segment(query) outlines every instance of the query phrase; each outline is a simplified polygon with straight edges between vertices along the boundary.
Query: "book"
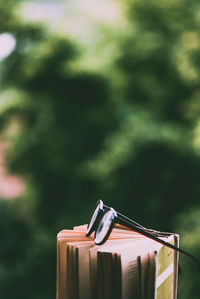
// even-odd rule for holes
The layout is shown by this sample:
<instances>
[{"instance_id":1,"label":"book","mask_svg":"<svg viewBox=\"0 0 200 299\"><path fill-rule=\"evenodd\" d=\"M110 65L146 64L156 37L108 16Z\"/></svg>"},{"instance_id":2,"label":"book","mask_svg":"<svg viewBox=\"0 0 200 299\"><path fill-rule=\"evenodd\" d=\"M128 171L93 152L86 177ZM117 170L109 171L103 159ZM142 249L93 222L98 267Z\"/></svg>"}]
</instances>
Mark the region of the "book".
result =
<instances>
[{"instance_id":1,"label":"book","mask_svg":"<svg viewBox=\"0 0 200 299\"><path fill-rule=\"evenodd\" d=\"M177 295L178 269L178 252L136 232L126 229L118 228L114 228L109 238L106 243L100 246L95 245L93 239L93 235L86 237L86 225L74 227L74 230L63 230L57 234L57 299L108 299L112 298L119 299L127 299L131 298L138 299L176 299ZM178 247L179 243L179 236L176 234L168 233L161 239Z\"/></svg>"}]
</instances>

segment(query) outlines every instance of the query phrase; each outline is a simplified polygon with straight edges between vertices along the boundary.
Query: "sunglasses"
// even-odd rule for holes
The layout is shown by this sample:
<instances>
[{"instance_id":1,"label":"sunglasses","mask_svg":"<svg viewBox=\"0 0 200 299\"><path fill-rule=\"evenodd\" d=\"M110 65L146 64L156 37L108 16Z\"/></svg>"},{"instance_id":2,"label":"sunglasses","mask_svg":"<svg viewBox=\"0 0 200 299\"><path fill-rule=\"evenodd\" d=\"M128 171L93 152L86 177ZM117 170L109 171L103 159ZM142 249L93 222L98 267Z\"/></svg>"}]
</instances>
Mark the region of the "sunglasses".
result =
<instances>
[{"instance_id":1,"label":"sunglasses","mask_svg":"<svg viewBox=\"0 0 200 299\"><path fill-rule=\"evenodd\" d=\"M169 233L160 232L155 230L148 229L134 221L128 218L120 213L116 212L112 207L109 207L103 204L102 200L99 200L95 208L90 221L89 222L86 231L86 236L90 236L94 231L94 242L96 245L100 245L104 244L109 237L114 227L122 227L134 231L166 246L191 258L200 268L200 263L194 256L182 249L173 245L173 244L167 242L160 238L165 236L169 236Z\"/></svg>"}]
</instances>

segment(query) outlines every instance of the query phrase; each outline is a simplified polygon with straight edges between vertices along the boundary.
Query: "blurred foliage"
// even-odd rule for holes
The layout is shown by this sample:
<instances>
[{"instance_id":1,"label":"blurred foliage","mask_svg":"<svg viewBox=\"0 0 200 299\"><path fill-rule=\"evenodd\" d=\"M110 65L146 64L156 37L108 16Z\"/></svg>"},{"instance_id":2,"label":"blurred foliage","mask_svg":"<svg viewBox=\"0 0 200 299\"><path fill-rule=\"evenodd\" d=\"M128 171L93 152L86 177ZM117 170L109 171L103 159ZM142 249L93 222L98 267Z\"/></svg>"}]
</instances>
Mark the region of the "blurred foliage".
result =
<instances>
[{"instance_id":1,"label":"blurred foliage","mask_svg":"<svg viewBox=\"0 0 200 299\"><path fill-rule=\"evenodd\" d=\"M100 54L100 63L94 64L94 57L89 57L88 53L92 53L90 46L84 48L69 35L60 36L48 31L46 27L38 23L29 23L20 18L12 1L2 1L0 5L0 33L8 32L16 38L16 49L6 58L0 62L1 89L0 94L0 121L1 137L7 144L7 166L9 171L23 177L27 188L19 198L8 201L1 199L0 204L2 246L0 250L0 288L2 296L9 299L15 294L15 298L25 298L36 299L55 298L56 250L56 234L59 230L87 222L91 211L97 200L101 198L108 204L147 226L161 230L181 232L181 244L200 258L198 237L200 230L198 221L200 190L198 177L200 169L200 58L199 18L200 10L198 2L193 0L192 4L184 0L176 2L168 1L148 1L127 0L123 6L126 22L119 34L104 26L98 26L98 31L103 35L106 49L110 41L111 50L105 62ZM197 298L200 291L194 266L183 260L183 272L180 276L180 299Z\"/></svg>"},{"instance_id":2,"label":"blurred foliage","mask_svg":"<svg viewBox=\"0 0 200 299\"><path fill-rule=\"evenodd\" d=\"M179 232L181 236L181 241L182 247L189 252L199 259L199 239L198 237L200 229L200 213L199 206L194 207L190 208L186 211L181 213L176 220L178 226L179 223ZM199 267L192 263L188 257L181 255L180 260L181 265L179 279L179 298L191 298L198 299L199 295Z\"/></svg>"}]
</instances>

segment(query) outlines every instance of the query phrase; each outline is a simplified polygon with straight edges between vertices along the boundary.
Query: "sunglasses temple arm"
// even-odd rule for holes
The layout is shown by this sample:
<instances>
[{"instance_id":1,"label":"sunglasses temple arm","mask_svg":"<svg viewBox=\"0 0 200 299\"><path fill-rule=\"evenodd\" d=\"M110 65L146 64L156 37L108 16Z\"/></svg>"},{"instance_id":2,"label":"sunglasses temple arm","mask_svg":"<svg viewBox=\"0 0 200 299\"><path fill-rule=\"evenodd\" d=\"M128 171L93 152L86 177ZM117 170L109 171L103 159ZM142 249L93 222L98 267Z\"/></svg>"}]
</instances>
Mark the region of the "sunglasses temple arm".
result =
<instances>
[{"instance_id":1,"label":"sunglasses temple arm","mask_svg":"<svg viewBox=\"0 0 200 299\"><path fill-rule=\"evenodd\" d=\"M174 246L174 245L167 242L157 237L150 232L146 231L146 230L141 228L137 226L131 225L129 223L125 223L123 220L123 219L118 218L118 223L122 225L126 226L130 229L143 235L147 237L168 247L185 255L189 257L198 265L200 269L200 264L199 260L197 260L194 256L178 247Z\"/></svg>"},{"instance_id":2,"label":"sunglasses temple arm","mask_svg":"<svg viewBox=\"0 0 200 299\"><path fill-rule=\"evenodd\" d=\"M117 213L117 217L121 218L122 219L123 219L131 224L141 228L143 229L147 229L145 227L138 223L134 221L129 218L118 212L115 213ZM111 208L109 207L104 204L104 208L107 210Z\"/></svg>"},{"instance_id":3,"label":"sunglasses temple arm","mask_svg":"<svg viewBox=\"0 0 200 299\"><path fill-rule=\"evenodd\" d=\"M146 228L140 224L132 220L125 216L120 213L117 212L117 216L121 218L130 223L130 225L133 225L139 227L137 228L146 229L144 230L148 229Z\"/></svg>"},{"instance_id":4,"label":"sunglasses temple arm","mask_svg":"<svg viewBox=\"0 0 200 299\"><path fill-rule=\"evenodd\" d=\"M130 223L130 225L133 225L145 230L151 232L149 233L153 233L153 234L158 236L159 237L169 235L169 233L165 233L161 232L163 233L150 229L148 229L142 225L134 221L120 213L116 211L117 215L117 217L121 218L121 219L125 220L125 221ZM106 210L108 210L111 208L107 206L104 204L103 204L103 208Z\"/></svg>"},{"instance_id":5,"label":"sunglasses temple arm","mask_svg":"<svg viewBox=\"0 0 200 299\"><path fill-rule=\"evenodd\" d=\"M146 231L147 232L148 232L157 237L162 237L167 236L170 234L165 232L161 232L151 229L149 229L141 225L127 217L117 212L116 212L118 217L121 219L125 220L127 222L131 224L129 225L137 226L137 227L142 229Z\"/></svg>"}]
</instances>

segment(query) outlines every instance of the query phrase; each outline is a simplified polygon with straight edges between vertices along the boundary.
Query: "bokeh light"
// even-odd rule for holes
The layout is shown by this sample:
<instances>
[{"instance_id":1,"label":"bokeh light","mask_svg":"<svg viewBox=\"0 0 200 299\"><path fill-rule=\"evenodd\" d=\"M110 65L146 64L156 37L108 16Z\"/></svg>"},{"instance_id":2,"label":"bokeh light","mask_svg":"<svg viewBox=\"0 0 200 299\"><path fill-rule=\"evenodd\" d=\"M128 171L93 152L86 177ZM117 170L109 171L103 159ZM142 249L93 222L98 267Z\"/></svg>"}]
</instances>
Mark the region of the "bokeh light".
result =
<instances>
[{"instance_id":1,"label":"bokeh light","mask_svg":"<svg viewBox=\"0 0 200 299\"><path fill-rule=\"evenodd\" d=\"M13 35L9 33L3 33L1 34L0 35L0 60L4 59L5 58L11 54L15 48L16 44L16 41Z\"/></svg>"}]
</instances>

